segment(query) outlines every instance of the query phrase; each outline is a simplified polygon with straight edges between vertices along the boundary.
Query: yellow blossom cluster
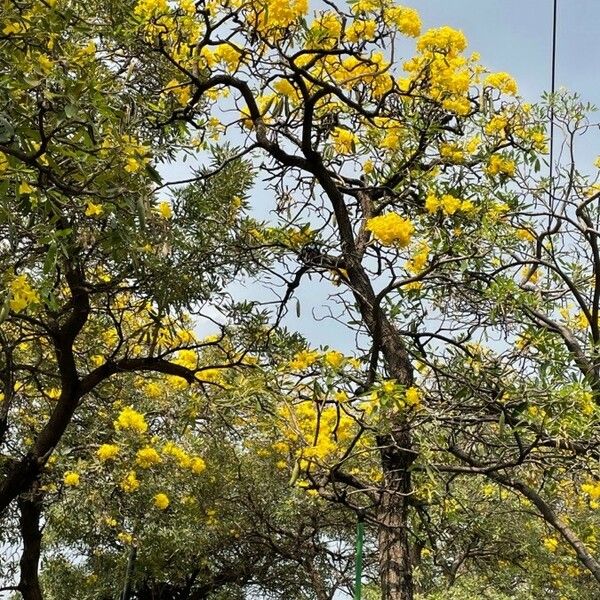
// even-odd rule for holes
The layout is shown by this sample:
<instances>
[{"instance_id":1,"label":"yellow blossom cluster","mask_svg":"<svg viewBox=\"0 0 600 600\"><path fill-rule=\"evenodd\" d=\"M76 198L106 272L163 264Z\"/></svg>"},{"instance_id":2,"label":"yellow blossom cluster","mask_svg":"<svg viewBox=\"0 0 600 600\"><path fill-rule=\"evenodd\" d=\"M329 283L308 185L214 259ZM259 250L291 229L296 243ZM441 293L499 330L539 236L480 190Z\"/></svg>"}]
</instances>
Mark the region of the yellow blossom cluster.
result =
<instances>
[{"instance_id":1,"label":"yellow blossom cluster","mask_svg":"<svg viewBox=\"0 0 600 600\"><path fill-rule=\"evenodd\" d=\"M516 168L515 162L511 159L502 155L495 154L491 156L485 169L487 174L492 177L500 175L511 177L515 174Z\"/></svg>"},{"instance_id":2,"label":"yellow blossom cluster","mask_svg":"<svg viewBox=\"0 0 600 600\"><path fill-rule=\"evenodd\" d=\"M464 162L467 156L476 152L480 145L482 139L478 136L474 136L465 143L459 143L454 141L444 142L440 143L439 147L440 157L447 163L459 164Z\"/></svg>"},{"instance_id":3,"label":"yellow blossom cluster","mask_svg":"<svg viewBox=\"0 0 600 600\"><path fill-rule=\"evenodd\" d=\"M589 497L590 503L590 507L595 509L600 508L600 482L598 481L581 484L581 490Z\"/></svg>"},{"instance_id":4,"label":"yellow blossom cluster","mask_svg":"<svg viewBox=\"0 0 600 600\"><path fill-rule=\"evenodd\" d=\"M147 446L138 450L136 454L136 464L142 468L146 469L161 463L162 461L157 451L153 447Z\"/></svg>"},{"instance_id":5,"label":"yellow blossom cluster","mask_svg":"<svg viewBox=\"0 0 600 600\"><path fill-rule=\"evenodd\" d=\"M391 6L384 9L383 18L386 24L395 26L398 31L403 34L410 37L416 37L420 35L421 31L421 20L419 14L415 9L402 6Z\"/></svg>"},{"instance_id":6,"label":"yellow blossom cluster","mask_svg":"<svg viewBox=\"0 0 600 600\"><path fill-rule=\"evenodd\" d=\"M391 212L367 220L366 228L371 231L375 239L385 246L394 246L405 247L410 243L414 230L414 226L411 221L402 217L396 213Z\"/></svg>"},{"instance_id":7,"label":"yellow blossom cluster","mask_svg":"<svg viewBox=\"0 0 600 600\"><path fill-rule=\"evenodd\" d=\"M80 485L80 474L74 471L65 472L63 480L65 485L71 487L76 487Z\"/></svg>"},{"instance_id":8,"label":"yellow blossom cluster","mask_svg":"<svg viewBox=\"0 0 600 600\"><path fill-rule=\"evenodd\" d=\"M358 42L371 41L376 38L377 24L372 18L367 20L355 20L346 28L345 33L346 38L351 42L355 43Z\"/></svg>"},{"instance_id":9,"label":"yellow blossom cluster","mask_svg":"<svg viewBox=\"0 0 600 600\"><path fill-rule=\"evenodd\" d=\"M558 539L555 537L545 537L542 542L543 542L543 546L550 552L555 553L558 548L559 544Z\"/></svg>"},{"instance_id":10,"label":"yellow blossom cluster","mask_svg":"<svg viewBox=\"0 0 600 600\"><path fill-rule=\"evenodd\" d=\"M342 365L344 361L344 356L340 351L330 350L324 354L324 360L327 365L335 369L339 369Z\"/></svg>"},{"instance_id":11,"label":"yellow blossom cluster","mask_svg":"<svg viewBox=\"0 0 600 600\"><path fill-rule=\"evenodd\" d=\"M148 147L140 143L130 135L126 134L121 136L121 146L123 154L125 158L125 163L124 170L129 173L134 173L140 170L142 167L150 162Z\"/></svg>"},{"instance_id":12,"label":"yellow blossom cluster","mask_svg":"<svg viewBox=\"0 0 600 600\"><path fill-rule=\"evenodd\" d=\"M154 506L161 510L166 510L170 504L169 497L164 493L157 493L154 497Z\"/></svg>"},{"instance_id":13,"label":"yellow blossom cluster","mask_svg":"<svg viewBox=\"0 0 600 600\"><path fill-rule=\"evenodd\" d=\"M448 27L442 27L437 29L431 29L424 33L417 41L417 47L418 55L406 62L403 67L409 75L408 79L402 80L401 85L406 89L415 85L422 88L430 98L440 103L445 109L462 116L467 115L472 108L468 93L470 86L477 81L478 74L481 69L477 64L479 56L475 54L468 58L461 56L467 45L466 38L462 32Z\"/></svg>"},{"instance_id":14,"label":"yellow blossom cluster","mask_svg":"<svg viewBox=\"0 0 600 600\"><path fill-rule=\"evenodd\" d=\"M308 0L266 0L263 2L254 4L249 7L247 18L250 24L265 36L274 35L276 30L286 28L294 23L308 12Z\"/></svg>"},{"instance_id":15,"label":"yellow blossom cluster","mask_svg":"<svg viewBox=\"0 0 600 600\"><path fill-rule=\"evenodd\" d=\"M187 469L189 468L195 474L201 474L206 468L206 463L200 456L191 456L182 448L176 444L168 441L163 447L162 452L164 456L168 456L174 459L181 468Z\"/></svg>"},{"instance_id":16,"label":"yellow blossom cluster","mask_svg":"<svg viewBox=\"0 0 600 600\"><path fill-rule=\"evenodd\" d=\"M114 422L114 426L116 430L131 430L140 433L146 433L148 426L143 415L135 410L131 405L122 410Z\"/></svg>"},{"instance_id":17,"label":"yellow blossom cluster","mask_svg":"<svg viewBox=\"0 0 600 600\"><path fill-rule=\"evenodd\" d=\"M171 361L185 367L191 370L197 369L198 365L198 355L196 351L188 349L183 349L178 352L176 358Z\"/></svg>"},{"instance_id":18,"label":"yellow blossom cluster","mask_svg":"<svg viewBox=\"0 0 600 600\"><path fill-rule=\"evenodd\" d=\"M334 149L337 153L345 155L351 154L355 151L358 140L357 135L347 129L339 127L335 127L333 130L331 135Z\"/></svg>"},{"instance_id":19,"label":"yellow blossom cluster","mask_svg":"<svg viewBox=\"0 0 600 600\"><path fill-rule=\"evenodd\" d=\"M490 74L486 77L483 83L484 87L491 87L497 89L502 93L509 95L516 95L518 91L516 82L512 76L505 72L498 72Z\"/></svg>"},{"instance_id":20,"label":"yellow blossom cluster","mask_svg":"<svg viewBox=\"0 0 600 600\"><path fill-rule=\"evenodd\" d=\"M467 41L462 31L456 30L448 26L444 26L439 28L429 30L420 37L417 43L417 50L422 53L439 53L451 58L455 57L466 49L467 45Z\"/></svg>"},{"instance_id":21,"label":"yellow blossom cluster","mask_svg":"<svg viewBox=\"0 0 600 600\"><path fill-rule=\"evenodd\" d=\"M523 241L531 242L535 242L537 238L536 237L535 233L530 230L526 228L517 228L515 232L515 236L519 239Z\"/></svg>"},{"instance_id":22,"label":"yellow blossom cluster","mask_svg":"<svg viewBox=\"0 0 600 600\"><path fill-rule=\"evenodd\" d=\"M360 86L364 86L365 91L369 93L374 99L378 99L393 87L393 79L389 72L389 63L381 52L373 52L367 56L358 56L352 55L342 59L337 55L328 55L319 59L311 70L311 75L323 79L332 81L343 89L353 90ZM307 63L314 60L311 54L299 55L295 62L297 66L302 66ZM334 110L335 106L328 99L325 106L320 105L321 110Z\"/></svg>"},{"instance_id":23,"label":"yellow blossom cluster","mask_svg":"<svg viewBox=\"0 0 600 600\"><path fill-rule=\"evenodd\" d=\"M426 243L422 243L417 251L407 262L405 266L406 270L411 273L416 274L420 273L426 265L429 257L430 249L429 245Z\"/></svg>"},{"instance_id":24,"label":"yellow blossom cluster","mask_svg":"<svg viewBox=\"0 0 600 600\"><path fill-rule=\"evenodd\" d=\"M310 44L320 48L327 49L335 46L341 36L342 28L342 24L338 15L332 11L324 11L318 15L311 24L309 40Z\"/></svg>"},{"instance_id":25,"label":"yellow blossom cluster","mask_svg":"<svg viewBox=\"0 0 600 600\"><path fill-rule=\"evenodd\" d=\"M138 481L136 471L130 470L120 483L120 488L127 493L132 493L136 491L140 486L139 479Z\"/></svg>"},{"instance_id":26,"label":"yellow blossom cluster","mask_svg":"<svg viewBox=\"0 0 600 600\"><path fill-rule=\"evenodd\" d=\"M308 468L312 462L323 462L342 454L346 443L351 439L355 428L355 420L343 410L339 410L333 405L321 407L314 401L305 401L293 406L286 406L280 410L280 414L283 418L285 423L283 430L287 442L279 448L287 450L287 443L295 447L295 456L301 459L301 468Z\"/></svg>"},{"instance_id":27,"label":"yellow blossom cluster","mask_svg":"<svg viewBox=\"0 0 600 600\"><path fill-rule=\"evenodd\" d=\"M8 287L10 294L10 309L16 312L20 312L29 306L33 304L39 303L40 299L38 293L31 286L26 275L22 274L13 278L9 283Z\"/></svg>"},{"instance_id":28,"label":"yellow blossom cluster","mask_svg":"<svg viewBox=\"0 0 600 600\"><path fill-rule=\"evenodd\" d=\"M431 213L436 213L439 209L446 215L450 216L460 212L467 214L472 212L475 210L475 206L471 200L462 200L450 194L444 194L440 196L432 193L426 197L425 206L426 210Z\"/></svg>"},{"instance_id":29,"label":"yellow blossom cluster","mask_svg":"<svg viewBox=\"0 0 600 600\"><path fill-rule=\"evenodd\" d=\"M315 351L306 350L302 350L297 353L289 364L290 370L303 370L308 368L312 366L319 358L319 352Z\"/></svg>"},{"instance_id":30,"label":"yellow blossom cluster","mask_svg":"<svg viewBox=\"0 0 600 600\"><path fill-rule=\"evenodd\" d=\"M285 79L277 79L272 85L273 89L280 94L290 99L294 100L298 100L298 93L296 89L289 80Z\"/></svg>"},{"instance_id":31,"label":"yellow blossom cluster","mask_svg":"<svg viewBox=\"0 0 600 600\"><path fill-rule=\"evenodd\" d=\"M363 408L369 413L385 399L392 400L394 407L398 409L411 408L416 408L420 406L422 402L422 391L418 388L414 386L406 388L400 385L393 379L388 379L383 381L375 388L371 394L370 400L363 404Z\"/></svg>"},{"instance_id":32,"label":"yellow blossom cluster","mask_svg":"<svg viewBox=\"0 0 600 600\"><path fill-rule=\"evenodd\" d=\"M90 217L101 217L104 212L102 204L97 204L90 201L86 205L85 216Z\"/></svg>"},{"instance_id":33,"label":"yellow blossom cluster","mask_svg":"<svg viewBox=\"0 0 600 600\"><path fill-rule=\"evenodd\" d=\"M181 83L176 79L171 79L165 87L165 93L173 95L181 106L185 106L189 101L191 97L191 90L189 85Z\"/></svg>"},{"instance_id":34,"label":"yellow blossom cluster","mask_svg":"<svg viewBox=\"0 0 600 600\"><path fill-rule=\"evenodd\" d=\"M102 444L97 450L96 454L100 461L105 462L110 460L114 460L118 455L120 451L120 447L115 444Z\"/></svg>"}]
</instances>

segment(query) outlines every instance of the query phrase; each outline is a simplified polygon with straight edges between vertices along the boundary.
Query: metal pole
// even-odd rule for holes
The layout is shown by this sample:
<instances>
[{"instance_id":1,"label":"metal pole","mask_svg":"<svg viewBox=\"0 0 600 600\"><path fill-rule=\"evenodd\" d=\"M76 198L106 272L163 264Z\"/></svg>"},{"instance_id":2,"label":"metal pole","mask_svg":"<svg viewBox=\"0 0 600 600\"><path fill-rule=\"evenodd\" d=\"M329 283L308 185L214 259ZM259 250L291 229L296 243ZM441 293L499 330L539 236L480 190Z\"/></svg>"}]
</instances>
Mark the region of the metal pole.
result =
<instances>
[{"instance_id":1,"label":"metal pole","mask_svg":"<svg viewBox=\"0 0 600 600\"><path fill-rule=\"evenodd\" d=\"M358 518L356 532L355 579L355 583L354 600L361 600L362 596L362 580L363 558L364 525L364 521L362 515L359 515Z\"/></svg>"}]
</instances>

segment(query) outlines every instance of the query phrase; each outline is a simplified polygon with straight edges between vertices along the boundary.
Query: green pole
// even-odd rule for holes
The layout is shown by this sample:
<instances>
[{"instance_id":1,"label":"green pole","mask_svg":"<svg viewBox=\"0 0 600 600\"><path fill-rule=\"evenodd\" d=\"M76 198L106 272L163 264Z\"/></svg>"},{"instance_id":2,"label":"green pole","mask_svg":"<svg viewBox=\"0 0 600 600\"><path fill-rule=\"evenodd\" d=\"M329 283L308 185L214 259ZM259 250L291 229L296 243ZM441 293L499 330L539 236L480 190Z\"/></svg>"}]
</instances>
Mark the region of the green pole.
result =
<instances>
[{"instance_id":1,"label":"green pole","mask_svg":"<svg viewBox=\"0 0 600 600\"><path fill-rule=\"evenodd\" d=\"M358 517L356 532L356 548L355 571L355 585L354 600L361 600L362 596L362 585L363 551L364 529L364 522L361 514Z\"/></svg>"}]
</instances>

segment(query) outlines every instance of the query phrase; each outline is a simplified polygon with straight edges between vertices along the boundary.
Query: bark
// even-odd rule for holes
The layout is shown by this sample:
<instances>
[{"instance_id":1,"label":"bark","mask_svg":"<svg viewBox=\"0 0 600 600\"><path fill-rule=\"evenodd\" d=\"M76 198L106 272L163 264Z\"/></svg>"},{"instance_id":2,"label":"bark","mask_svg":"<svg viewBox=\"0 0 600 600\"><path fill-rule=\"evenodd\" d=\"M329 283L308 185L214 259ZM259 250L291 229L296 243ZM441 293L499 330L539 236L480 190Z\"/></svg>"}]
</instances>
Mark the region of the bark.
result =
<instances>
[{"instance_id":1,"label":"bark","mask_svg":"<svg viewBox=\"0 0 600 600\"><path fill-rule=\"evenodd\" d=\"M41 494L37 491L37 484L35 484L32 493L18 498L19 518L19 523L23 544L23 549L20 561L20 579L18 587L24 600L44 600L39 579L39 567L42 533L40 526L40 521L42 510Z\"/></svg>"},{"instance_id":2,"label":"bark","mask_svg":"<svg viewBox=\"0 0 600 600\"><path fill-rule=\"evenodd\" d=\"M384 475L384 488L381 494L377 511L380 579L383 600L413 600L414 594L412 551L409 533L409 521L411 482L410 467L416 456L411 447L410 427L406 423L396 426L390 436L383 436L378 440L381 447L381 458Z\"/></svg>"}]
</instances>

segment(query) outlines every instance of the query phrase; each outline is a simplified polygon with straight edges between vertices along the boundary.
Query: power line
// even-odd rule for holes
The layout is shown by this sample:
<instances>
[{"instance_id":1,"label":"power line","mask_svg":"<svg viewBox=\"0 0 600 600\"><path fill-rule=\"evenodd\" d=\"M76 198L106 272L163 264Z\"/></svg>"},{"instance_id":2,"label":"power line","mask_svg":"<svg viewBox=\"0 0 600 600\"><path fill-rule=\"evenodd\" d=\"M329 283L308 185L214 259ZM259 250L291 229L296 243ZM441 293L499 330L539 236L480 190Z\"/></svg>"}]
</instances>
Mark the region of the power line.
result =
<instances>
[{"instance_id":1,"label":"power line","mask_svg":"<svg viewBox=\"0 0 600 600\"><path fill-rule=\"evenodd\" d=\"M558 0L553 0L552 44L551 67L551 84L550 107L550 130L549 169L549 191L550 201L552 204L553 198L554 142L554 119L555 115L554 108L554 97L556 89L556 58L557 36L557 14Z\"/></svg>"}]
</instances>

